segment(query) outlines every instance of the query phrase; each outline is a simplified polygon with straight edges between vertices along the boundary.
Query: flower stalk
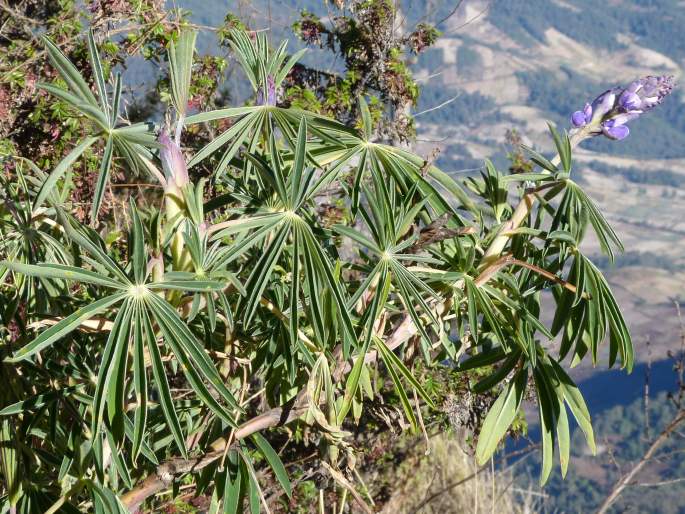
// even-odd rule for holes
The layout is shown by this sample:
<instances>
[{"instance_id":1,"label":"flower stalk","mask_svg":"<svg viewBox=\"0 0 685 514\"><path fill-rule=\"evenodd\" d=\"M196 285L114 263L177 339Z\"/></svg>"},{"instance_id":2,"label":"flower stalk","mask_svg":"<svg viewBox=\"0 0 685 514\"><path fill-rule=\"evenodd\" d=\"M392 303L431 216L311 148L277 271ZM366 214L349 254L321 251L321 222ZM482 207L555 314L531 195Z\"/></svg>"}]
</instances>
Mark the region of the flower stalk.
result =
<instances>
[{"instance_id":1,"label":"flower stalk","mask_svg":"<svg viewBox=\"0 0 685 514\"><path fill-rule=\"evenodd\" d=\"M537 200L537 192L533 189L529 189L523 196L512 214L511 218L500 227L497 234L486 251L481 262L481 271L494 264L498 260L511 236L511 233L519 227L527 218ZM591 136L590 128L581 128L570 135L569 139L571 144L571 148L575 148L583 141ZM559 154L550 162L556 166L560 163L561 159Z\"/></svg>"}]
</instances>

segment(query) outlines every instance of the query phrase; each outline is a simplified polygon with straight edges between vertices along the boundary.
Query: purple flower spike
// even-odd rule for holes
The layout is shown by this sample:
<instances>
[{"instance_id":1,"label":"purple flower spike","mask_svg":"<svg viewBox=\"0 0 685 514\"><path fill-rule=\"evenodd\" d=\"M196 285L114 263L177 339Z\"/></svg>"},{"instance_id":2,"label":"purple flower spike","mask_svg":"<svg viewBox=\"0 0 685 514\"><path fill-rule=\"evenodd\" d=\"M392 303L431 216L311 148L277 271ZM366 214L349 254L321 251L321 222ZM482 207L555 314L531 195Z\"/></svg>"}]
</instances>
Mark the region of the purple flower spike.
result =
<instances>
[{"instance_id":1,"label":"purple flower spike","mask_svg":"<svg viewBox=\"0 0 685 514\"><path fill-rule=\"evenodd\" d=\"M610 120L602 124L602 131L605 136L613 140L622 140L626 138L629 134L629 128L625 125L620 125L615 123L614 120Z\"/></svg>"},{"instance_id":2,"label":"purple flower spike","mask_svg":"<svg viewBox=\"0 0 685 514\"><path fill-rule=\"evenodd\" d=\"M602 134L613 140L621 140L626 138L630 131L626 124L658 105L670 94L674 86L673 76L647 76L631 83L625 88L618 87L607 90L596 98L591 105L586 104L584 111L575 111L571 117L572 125L577 129L584 128L586 134L594 136Z\"/></svg>"},{"instance_id":3,"label":"purple flower spike","mask_svg":"<svg viewBox=\"0 0 685 514\"><path fill-rule=\"evenodd\" d=\"M167 181L167 187L174 185L181 188L189 183L188 171L186 163L180 148L169 136L165 129L159 133L158 141L162 146L160 153L160 158L164 172L165 177Z\"/></svg>"}]
</instances>

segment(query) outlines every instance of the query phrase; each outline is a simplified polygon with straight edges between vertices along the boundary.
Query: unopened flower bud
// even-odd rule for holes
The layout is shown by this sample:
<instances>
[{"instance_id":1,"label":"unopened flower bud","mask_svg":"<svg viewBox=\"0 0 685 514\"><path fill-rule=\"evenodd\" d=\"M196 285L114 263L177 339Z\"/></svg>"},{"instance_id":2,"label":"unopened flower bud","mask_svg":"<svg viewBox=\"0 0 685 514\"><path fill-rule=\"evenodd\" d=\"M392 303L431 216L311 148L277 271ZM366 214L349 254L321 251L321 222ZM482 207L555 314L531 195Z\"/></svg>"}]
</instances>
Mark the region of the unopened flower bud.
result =
<instances>
[{"instance_id":1,"label":"unopened flower bud","mask_svg":"<svg viewBox=\"0 0 685 514\"><path fill-rule=\"evenodd\" d=\"M167 183L167 187L174 185L179 189L185 186L189 183L189 179L187 167L184 157L179 146L169 136L164 129L159 133L158 141L162 146L160 153L160 158Z\"/></svg>"}]
</instances>

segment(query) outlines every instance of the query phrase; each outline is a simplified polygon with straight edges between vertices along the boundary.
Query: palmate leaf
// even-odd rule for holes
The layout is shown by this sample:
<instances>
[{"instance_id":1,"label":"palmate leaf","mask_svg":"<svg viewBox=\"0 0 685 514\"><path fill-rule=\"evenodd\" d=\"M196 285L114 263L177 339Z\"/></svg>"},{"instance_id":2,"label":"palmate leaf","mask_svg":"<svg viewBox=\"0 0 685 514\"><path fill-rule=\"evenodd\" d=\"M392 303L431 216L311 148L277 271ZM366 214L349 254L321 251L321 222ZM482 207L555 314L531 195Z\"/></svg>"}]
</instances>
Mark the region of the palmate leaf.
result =
<instances>
[{"instance_id":1,"label":"palmate leaf","mask_svg":"<svg viewBox=\"0 0 685 514\"><path fill-rule=\"evenodd\" d=\"M150 289L221 290L225 285L220 282L194 279L192 274L170 274L171 281L133 286L121 269L102 251L96 238L92 240L77 227L71 227L73 236L97 256L99 262L112 266L115 271L124 275L125 281L119 282L95 272L63 265L16 265L16 271L33 275L75 280L124 290L96 301L67 317L45 331L13 356L12 361L26 359L68 334L86 320L122 301L112 327L101 361L93 404L92 433L97 434L102 427L104 410L107 405L111 433L118 442L126 429L124 401L128 365L129 343L134 342L133 382L138 405L134 414L135 420L133 439L135 457L142 449L147 407L146 402L147 390L143 343L147 342L161 405L173 436L181 452L185 453L183 436L168 388L165 374L147 311L151 312L163 333L165 343L172 349L191 386L201 400L218 416L230 425L234 425L233 419L209 392L204 382L208 382L233 409L238 404L219 376L212 362L173 308L166 301L151 293ZM130 273L144 279L145 264L143 251L142 228L134 208L133 254L134 268Z\"/></svg>"},{"instance_id":2,"label":"palmate leaf","mask_svg":"<svg viewBox=\"0 0 685 514\"><path fill-rule=\"evenodd\" d=\"M113 159L114 150L126 160L134 172L146 167L141 165L144 158L149 158L151 154L141 145L154 145L154 137L142 134L150 131L150 124L142 123L126 127L117 128L122 88L122 80L120 74L116 76L114 89L110 103L106 89L106 78L103 73L103 66L97 50L92 29L88 35L88 52L98 95L97 101L85 79L63 53L48 38L43 38L50 60L67 84L69 91L60 88L50 84L39 84L42 88L64 101L81 114L94 122L101 131L97 136L88 137L73 150L53 171L45 182L37 199L36 205L42 204L64 173L83 153L91 145L100 138L105 139L105 146L98 176L95 186L91 210L91 222L95 224L109 180Z\"/></svg>"}]
</instances>

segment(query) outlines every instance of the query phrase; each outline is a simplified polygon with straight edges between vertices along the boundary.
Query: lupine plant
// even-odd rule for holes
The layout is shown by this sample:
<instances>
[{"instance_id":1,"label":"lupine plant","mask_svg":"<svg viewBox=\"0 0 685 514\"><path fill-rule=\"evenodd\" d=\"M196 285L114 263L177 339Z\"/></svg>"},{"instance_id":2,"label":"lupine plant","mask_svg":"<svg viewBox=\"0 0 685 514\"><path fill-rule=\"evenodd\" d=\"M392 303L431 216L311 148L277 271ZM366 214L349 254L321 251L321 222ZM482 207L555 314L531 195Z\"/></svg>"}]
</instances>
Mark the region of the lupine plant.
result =
<instances>
[{"instance_id":1,"label":"lupine plant","mask_svg":"<svg viewBox=\"0 0 685 514\"><path fill-rule=\"evenodd\" d=\"M234 30L228 40L255 94L253 104L191 114L188 107L196 33L184 29L169 47L172 107L165 123L129 123L122 113L122 78L105 76L92 32L87 37L91 84L49 39L44 45L60 81L41 86L76 112L91 133L47 173L25 159L14 155L0 194L0 271L2 310L0 449L3 503L12 513L153 510L160 494L190 488L211 498L210 512L288 510L280 497L292 496L294 487L277 441L315 440L319 466L341 492L368 512L354 468L360 451L353 436L371 404L396 404L406 430L416 432L444 409L426 378L435 369L470 376L469 392L496 397L474 439L478 463L487 463L519 417L524 398L538 406L542 456L541 483L548 479L556 455L565 474L570 456L569 418L573 416L595 451L590 415L580 392L565 369L585 359L633 368L633 346L624 320L604 276L579 247L589 230L609 257L622 248L618 235L573 177L572 147L599 133L618 140L627 135L626 121L658 104L672 87L671 79L647 77L622 90L610 90L571 118L575 127L569 134L550 127L556 158L527 149L534 167L529 173L502 173L487 161L480 176L458 183L420 156L380 140L364 98L357 99L363 122L360 130L305 110L279 107L277 92L300 54L288 56L285 43L273 50L264 35ZM102 239L111 220L99 213L113 163L160 186L121 199L124 227L115 238ZM91 145L103 151L88 225L70 213L71 167ZM201 123L215 135L203 148L183 151L184 134Z\"/></svg>"}]
</instances>

